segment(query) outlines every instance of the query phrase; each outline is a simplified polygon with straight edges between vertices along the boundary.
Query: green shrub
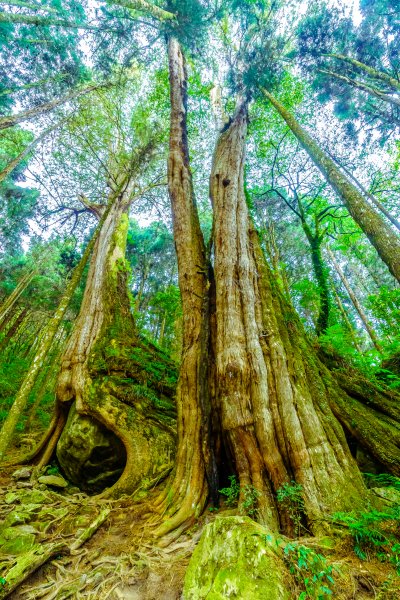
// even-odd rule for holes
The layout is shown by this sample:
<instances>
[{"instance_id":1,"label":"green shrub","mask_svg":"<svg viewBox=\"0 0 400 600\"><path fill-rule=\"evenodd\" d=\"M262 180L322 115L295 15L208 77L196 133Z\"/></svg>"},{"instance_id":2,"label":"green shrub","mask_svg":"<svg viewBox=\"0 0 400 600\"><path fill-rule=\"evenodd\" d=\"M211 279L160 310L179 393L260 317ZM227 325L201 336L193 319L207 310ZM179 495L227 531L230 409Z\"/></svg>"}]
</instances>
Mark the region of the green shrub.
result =
<instances>
[{"instance_id":1,"label":"green shrub","mask_svg":"<svg viewBox=\"0 0 400 600\"><path fill-rule=\"evenodd\" d=\"M298 600L305 600L309 599L324 600L330 597L333 598L333 589L335 582L334 577L340 572L333 565L329 564L326 558L322 555L303 545L292 543L288 543L284 549L284 560L288 567L290 572L294 577L298 585L305 589L299 595Z\"/></svg>"},{"instance_id":2,"label":"green shrub","mask_svg":"<svg viewBox=\"0 0 400 600\"><path fill-rule=\"evenodd\" d=\"M356 513L337 513L332 516L332 521L337 524L347 527L353 539L354 545L354 552L361 560L365 560L375 557L384 562L390 562L400 575L400 549L399 536L395 534L395 530L399 528L400 524L400 505L383 513L382 511L372 510L368 512Z\"/></svg>"},{"instance_id":3,"label":"green shrub","mask_svg":"<svg viewBox=\"0 0 400 600\"><path fill-rule=\"evenodd\" d=\"M293 481L290 483L284 483L282 487L277 490L277 500L287 512L294 526L295 535L299 537L302 526L302 520L305 513L305 507L303 495L303 486Z\"/></svg>"},{"instance_id":4,"label":"green shrub","mask_svg":"<svg viewBox=\"0 0 400 600\"><path fill-rule=\"evenodd\" d=\"M237 480L235 474L228 477L230 482L230 486L219 490L219 492L226 497L226 502L227 506L235 506L238 502L240 491L240 486Z\"/></svg>"}]
</instances>

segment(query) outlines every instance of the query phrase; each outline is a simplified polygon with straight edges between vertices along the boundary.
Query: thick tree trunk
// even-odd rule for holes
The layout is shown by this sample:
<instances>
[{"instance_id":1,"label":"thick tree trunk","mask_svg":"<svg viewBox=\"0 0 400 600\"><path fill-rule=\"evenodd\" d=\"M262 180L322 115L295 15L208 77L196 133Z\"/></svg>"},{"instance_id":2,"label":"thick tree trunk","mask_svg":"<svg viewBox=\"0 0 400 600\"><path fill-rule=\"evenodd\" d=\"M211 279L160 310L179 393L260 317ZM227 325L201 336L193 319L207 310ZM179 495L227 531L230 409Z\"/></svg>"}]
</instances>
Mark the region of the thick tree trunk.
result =
<instances>
[{"instance_id":1,"label":"thick tree trunk","mask_svg":"<svg viewBox=\"0 0 400 600\"><path fill-rule=\"evenodd\" d=\"M128 227L128 211L133 196L130 188L113 200L111 209L105 219L93 253L80 312L64 353L56 390L57 408L60 420L72 408L65 429L54 434L53 438L61 433L57 455L63 469L74 482L85 484L85 478L91 477L95 485L102 478L107 466L117 471L122 466L122 475L114 479L112 487L105 492L110 495L128 493L163 476L171 469L175 444L174 393L175 369L165 355L139 339L131 312L128 290L129 266L125 259L125 250ZM126 458L110 456L118 447L117 442L111 442L110 455L103 456L106 430L113 432L125 447ZM94 437L93 446L81 447L87 431ZM116 458L121 458L122 464L117 464Z\"/></svg>"},{"instance_id":2,"label":"thick tree trunk","mask_svg":"<svg viewBox=\"0 0 400 600\"><path fill-rule=\"evenodd\" d=\"M400 282L400 239L397 235L385 221L368 203L363 196L357 189L340 171L333 161L300 125L289 111L271 94L267 90L263 89L264 94L280 114L306 151L325 177L328 182L337 192L343 200L350 214L369 239L376 249L381 259L385 262L393 276Z\"/></svg>"},{"instance_id":3,"label":"thick tree trunk","mask_svg":"<svg viewBox=\"0 0 400 600\"><path fill-rule=\"evenodd\" d=\"M208 390L208 321L209 299L208 267L205 247L197 213L189 161L186 120L187 102L187 76L184 56L177 40L171 37L168 44L171 106L170 143L168 165L168 181L173 219L174 235L178 265L178 276L182 302L183 318L183 332L181 365L177 390L178 442L175 472L165 497L160 498L161 506L167 509L168 520L162 524L157 533L162 535L179 527L185 527L204 507L208 494L207 471L211 478L212 462L207 434Z\"/></svg>"},{"instance_id":4,"label":"thick tree trunk","mask_svg":"<svg viewBox=\"0 0 400 600\"><path fill-rule=\"evenodd\" d=\"M270 277L270 273L261 251L257 235L250 222L243 186L243 180L247 111L245 102L238 109L228 129L220 135L214 157L210 186L215 218L214 232L216 296L216 357L217 403L221 416L222 432L235 463L243 495L248 485L260 492L258 499L259 516L272 528L288 527L288 516L279 510L273 493L285 483L293 480L302 485L309 528L317 532L319 522L325 515L338 510L352 509L363 504L365 491L359 471L350 454L343 431L329 408L329 389L321 372L322 368L306 339L297 316L283 299Z\"/></svg>"},{"instance_id":5,"label":"thick tree trunk","mask_svg":"<svg viewBox=\"0 0 400 600\"><path fill-rule=\"evenodd\" d=\"M348 294L372 342L378 352L381 352L382 350L374 330L365 313L356 295L351 287L349 282L331 250L327 248L328 255Z\"/></svg>"}]
</instances>

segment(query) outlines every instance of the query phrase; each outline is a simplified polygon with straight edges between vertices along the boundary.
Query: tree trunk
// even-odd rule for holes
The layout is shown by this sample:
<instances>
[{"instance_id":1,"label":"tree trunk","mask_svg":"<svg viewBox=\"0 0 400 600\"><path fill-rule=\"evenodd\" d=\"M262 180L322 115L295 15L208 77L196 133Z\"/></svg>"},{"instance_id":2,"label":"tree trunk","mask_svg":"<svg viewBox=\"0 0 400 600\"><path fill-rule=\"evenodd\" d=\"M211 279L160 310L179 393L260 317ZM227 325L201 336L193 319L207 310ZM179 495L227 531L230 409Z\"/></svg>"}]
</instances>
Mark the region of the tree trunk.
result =
<instances>
[{"instance_id":1,"label":"tree trunk","mask_svg":"<svg viewBox=\"0 0 400 600\"><path fill-rule=\"evenodd\" d=\"M393 276L400 282L400 239L382 217L368 203L357 189L340 171L333 161L300 125L289 111L273 96L267 90L263 89L264 94L280 114L306 151L320 170L328 182L337 192L343 200L350 214L369 239L376 249L381 259L385 262Z\"/></svg>"},{"instance_id":2,"label":"tree trunk","mask_svg":"<svg viewBox=\"0 0 400 600\"><path fill-rule=\"evenodd\" d=\"M328 272L323 260L321 249L322 242L322 238L319 232L317 217L315 221L315 232L313 233L310 228L305 219L301 204L299 203L302 227L305 233L310 246L312 263L315 278L316 278L318 288L319 304L318 316L316 326L316 335L319 336L326 332L329 324L330 308L331 305L328 278Z\"/></svg>"},{"instance_id":3,"label":"tree trunk","mask_svg":"<svg viewBox=\"0 0 400 600\"><path fill-rule=\"evenodd\" d=\"M56 432L47 444L54 445L54 437L61 434L57 449L57 456L63 470L72 481L87 489L87 479L91 481L92 491L101 491L105 486L107 495L131 494L138 488L158 479L171 469L175 444L175 416L173 398L175 386L175 368L164 354L139 338L133 319L128 293L129 266L125 258L125 248L129 222L128 211L133 196L130 188L113 200L111 208L104 221L93 252L80 312L63 356L56 391L56 410L61 421L69 414L66 426Z\"/></svg>"},{"instance_id":4,"label":"tree trunk","mask_svg":"<svg viewBox=\"0 0 400 600\"><path fill-rule=\"evenodd\" d=\"M400 231L400 221L394 217L380 201L364 187L361 183L353 174L353 173L342 164L341 164L339 160L330 153L329 154L334 161L355 184L366 197L379 209L396 228Z\"/></svg>"},{"instance_id":5,"label":"tree trunk","mask_svg":"<svg viewBox=\"0 0 400 600\"><path fill-rule=\"evenodd\" d=\"M169 531L185 527L203 510L208 494L208 482L212 477L212 461L207 433L209 425L207 420L209 411L208 382L208 323L209 299L208 266L205 247L198 217L189 162L186 118L187 106L187 77L185 59L177 39L170 38L168 44L171 110L170 125L170 140L168 166L168 184L173 218L174 236L178 266L178 277L183 310L182 357L176 396L177 410L178 444L174 475L165 495L160 498L160 506L167 509L168 519L157 530L157 535L163 535Z\"/></svg>"},{"instance_id":6,"label":"tree trunk","mask_svg":"<svg viewBox=\"0 0 400 600\"><path fill-rule=\"evenodd\" d=\"M357 339L356 333L350 321L346 311L333 283L332 284L332 288L336 303L338 307L343 318L345 324L353 341L355 347L357 351L361 354L362 350Z\"/></svg>"},{"instance_id":7,"label":"tree trunk","mask_svg":"<svg viewBox=\"0 0 400 600\"><path fill-rule=\"evenodd\" d=\"M215 218L214 230L216 297L216 333L217 407L220 412L222 432L228 448L234 459L243 497L249 489L258 491L258 512L263 521L276 530L280 525L289 528L288 517L276 504L274 493L284 484L293 480L302 485L309 529L316 532L324 515L339 510L350 510L363 504L365 491L361 477L348 449L343 430L329 409L329 390L325 380L329 375L322 370L311 347L307 342L297 315L280 294L271 277L260 248L258 237L250 221L243 186L244 153L247 122L247 110L245 102L238 109L228 129L220 135L214 157L210 186Z\"/></svg>"},{"instance_id":8,"label":"tree trunk","mask_svg":"<svg viewBox=\"0 0 400 600\"><path fill-rule=\"evenodd\" d=\"M350 285L350 284L332 252L328 247L327 251L332 263L342 282L356 310L359 315L364 326L373 344L378 352L381 352L382 350L374 330L365 313L355 294Z\"/></svg>"},{"instance_id":9,"label":"tree trunk","mask_svg":"<svg viewBox=\"0 0 400 600\"><path fill-rule=\"evenodd\" d=\"M32 390L53 342L55 336L77 286L79 282L88 259L92 251L101 227L102 223L100 223L94 235L88 244L80 261L76 267L64 293L59 305L54 315L45 327L30 367L18 392L11 408L2 426L0 434L0 463L4 458L5 453L12 439L17 423L25 408ZM111 207L111 204L105 213L104 218L108 213Z\"/></svg>"},{"instance_id":10,"label":"tree trunk","mask_svg":"<svg viewBox=\"0 0 400 600\"><path fill-rule=\"evenodd\" d=\"M21 295L27 288L30 284L33 279L38 273L38 269L36 268L30 271L23 276L11 294L7 297L3 303L0 308L0 324L2 324L6 316L9 312L15 305Z\"/></svg>"},{"instance_id":11,"label":"tree trunk","mask_svg":"<svg viewBox=\"0 0 400 600\"><path fill-rule=\"evenodd\" d=\"M5 349L10 341L13 337L18 331L22 324L29 311L29 307L22 308L4 337L0 342L0 354Z\"/></svg>"}]
</instances>

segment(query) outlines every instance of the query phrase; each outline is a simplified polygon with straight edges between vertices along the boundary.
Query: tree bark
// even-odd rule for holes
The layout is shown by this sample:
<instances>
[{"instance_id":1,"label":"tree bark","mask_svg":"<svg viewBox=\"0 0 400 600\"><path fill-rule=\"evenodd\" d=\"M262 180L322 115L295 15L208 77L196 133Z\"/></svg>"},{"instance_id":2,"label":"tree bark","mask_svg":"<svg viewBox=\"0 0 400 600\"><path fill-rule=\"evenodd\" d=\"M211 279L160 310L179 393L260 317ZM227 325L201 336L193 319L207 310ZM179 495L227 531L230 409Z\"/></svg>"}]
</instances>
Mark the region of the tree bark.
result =
<instances>
[{"instance_id":1,"label":"tree bark","mask_svg":"<svg viewBox=\"0 0 400 600\"><path fill-rule=\"evenodd\" d=\"M400 239L385 221L367 202L362 195L356 188L340 171L333 161L300 125L289 111L271 94L264 88L263 93L276 109L320 170L328 182L337 192L343 200L350 214L369 239L376 249L381 259L385 262L393 276L400 282Z\"/></svg>"},{"instance_id":2,"label":"tree bark","mask_svg":"<svg viewBox=\"0 0 400 600\"><path fill-rule=\"evenodd\" d=\"M363 309L350 285L350 284L331 250L327 247L327 251L331 261L343 284L356 310L359 315L364 326L373 344L378 352L381 352L382 350L376 335L371 324L368 319Z\"/></svg>"},{"instance_id":3,"label":"tree bark","mask_svg":"<svg viewBox=\"0 0 400 600\"><path fill-rule=\"evenodd\" d=\"M157 530L158 535L187 526L193 518L202 512L208 495L207 471L211 479L212 461L207 437L208 387L208 321L209 299L208 265L205 246L199 222L190 170L186 120L187 110L187 77L185 60L178 41L171 37L168 46L171 111L170 122L170 140L168 166L168 185L173 218L174 235L178 266L178 276L183 312L183 332L181 364L176 397L177 409L178 443L175 472L165 495L160 498L160 505L167 513L169 518Z\"/></svg>"},{"instance_id":4,"label":"tree bark","mask_svg":"<svg viewBox=\"0 0 400 600\"><path fill-rule=\"evenodd\" d=\"M243 186L244 153L247 122L247 110L244 102L238 109L227 130L220 135L214 156L210 187L215 217L214 227L217 341L216 345L217 405L221 415L222 433L235 462L243 496L247 485L259 492L258 503L259 516L272 528L289 528L288 517L275 502L274 492L287 482L294 480L302 485L309 528L315 533L323 516L335 511L350 509L363 504L365 492L361 477L348 449L342 429L329 408L329 392L314 352L306 340L297 315L280 294L273 282L260 248L258 237L250 221Z\"/></svg>"},{"instance_id":5,"label":"tree bark","mask_svg":"<svg viewBox=\"0 0 400 600\"><path fill-rule=\"evenodd\" d=\"M129 266L125 258L126 241L129 223L128 214L135 182L132 177L125 190L117 194L111 202L111 207L105 218L93 252L80 312L63 355L56 390L56 413L63 424L64 416L73 408L81 418L89 418L88 423L99 423L115 434L125 446L126 460L122 474L116 482L103 493L110 495L131 494L147 480L152 481L171 468L175 445L174 393L175 387L175 368L163 353L139 338L132 315L128 291ZM57 457L65 471L73 471L75 457L58 444ZM69 419L65 430L74 449L81 444ZM65 435L63 427L54 433L47 445L54 445L55 437ZM89 462L96 451L94 446ZM87 461L81 464L84 471Z\"/></svg>"}]
</instances>

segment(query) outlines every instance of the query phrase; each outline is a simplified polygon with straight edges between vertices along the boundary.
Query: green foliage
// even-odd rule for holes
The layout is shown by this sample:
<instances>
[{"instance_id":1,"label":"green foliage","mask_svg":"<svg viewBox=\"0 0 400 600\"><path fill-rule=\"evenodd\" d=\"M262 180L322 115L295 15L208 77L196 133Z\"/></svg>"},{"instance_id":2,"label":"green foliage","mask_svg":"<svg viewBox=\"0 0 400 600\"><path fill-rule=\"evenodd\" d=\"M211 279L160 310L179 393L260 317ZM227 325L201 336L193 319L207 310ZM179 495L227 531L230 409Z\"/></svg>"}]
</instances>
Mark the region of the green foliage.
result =
<instances>
[{"instance_id":1,"label":"green foliage","mask_svg":"<svg viewBox=\"0 0 400 600\"><path fill-rule=\"evenodd\" d=\"M367 482L370 487L392 487L400 492L400 478L392 475L388 473L382 473L378 474L372 473L362 473Z\"/></svg>"},{"instance_id":2,"label":"green foliage","mask_svg":"<svg viewBox=\"0 0 400 600\"><path fill-rule=\"evenodd\" d=\"M295 535L299 536L302 528L302 520L305 514L305 508L302 485L292 481L291 483L285 482L282 487L277 490L277 501L288 514L294 526Z\"/></svg>"},{"instance_id":3,"label":"green foliage","mask_svg":"<svg viewBox=\"0 0 400 600\"><path fill-rule=\"evenodd\" d=\"M261 496L261 492L251 485L247 484L243 490L243 501L241 505L242 511L247 515L252 518L256 518L258 514L258 500Z\"/></svg>"},{"instance_id":4,"label":"green foliage","mask_svg":"<svg viewBox=\"0 0 400 600\"><path fill-rule=\"evenodd\" d=\"M388 562L392 564L400 575L400 540L396 532L400 525L400 506L396 506L392 509L389 509L385 512L374 510L368 512L350 513L337 513L332 516L332 521L336 524L347 527L353 539L354 545L354 552L361 560L366 560L372 557L376 557L383 562Z\"/></svg>"},{"instance_id":5,"label":"green foliage","mask_svg":"<svg viewBox=\"0 0 400 600\"><path fill-rule=\"evenodd\" d=\"M238 501L240 493L240 486L237 480L235 474L228 477L230 483L229 487L222 488L219 492L226 497L226 502L227 506L231 507L236 505Z\"/></svg>"},{"instance_id":6,"label":"green foliage","mask_svg":"<svg viewBox=\"0 0 400 600\"><path fill-rule=\"evenodd\" d=\"M339 573L338 569L329 563L324 556L303 545L293 543L285 544L284 551L284 559L299 586L305 589L299 595L298 600L305 600L309 599L322 600L326 600L333 597L335 578Z\"/></svg>"}]
</instances>

